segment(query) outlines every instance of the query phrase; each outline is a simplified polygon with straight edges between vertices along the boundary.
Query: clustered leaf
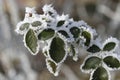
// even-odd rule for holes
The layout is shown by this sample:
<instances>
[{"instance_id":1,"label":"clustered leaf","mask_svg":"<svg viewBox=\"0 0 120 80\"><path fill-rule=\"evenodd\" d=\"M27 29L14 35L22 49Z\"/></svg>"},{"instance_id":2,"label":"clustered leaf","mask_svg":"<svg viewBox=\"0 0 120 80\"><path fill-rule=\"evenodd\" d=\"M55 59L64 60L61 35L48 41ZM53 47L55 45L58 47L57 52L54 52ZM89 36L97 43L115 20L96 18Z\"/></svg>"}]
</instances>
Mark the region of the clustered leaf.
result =
<instances>
[{"instance_id":1,"label":"clustered leaf","mask_svg":"<svg viewBox=\"0 0 120 80\"><path fill-rule=\"evenodd\" d=\"M113 41L112 38L109 38L108 38L108 42L107 41L103 43L105 44L102 44L103 46L102 50L99 45L94 44L87 49L87 51L93 53L97 53L101 51L102 52L107 52L105 51L109 52L114 51L117 46L118 42L116 39L113 38ZM117 41L115 43L114 39L115 40ZM111 40L110 42L109 39Z\"/></svg>"},{"instance_id":2,"label":"clustered leaf","mask_svg":"<svg viewBox=\"0 0 120 80\"><path fill-rule=\"evenodd\" d=\"M92 56L87 59L86 60L83 66L82 65L83 72L85 69L86 71L88 66L88 71L89 70L93 69L91 75L91 79L89 80L110 80L109 70L108 72L106 68L105 69L103 63L107 64L106 65L114 70L114 68L118 69L119 67L119 60L116 58L112 56L108 56L104 58L101 58L103 57L99 55L97 56L100 56L100 58L93 58L93 56ZM109 52L113 50L113 48L114 50L116 46L116 42L108 39L108 43L107 40L104 44L102 49L101 49L100 45L98 45L94 44L87 49L87 51L93 53L97 53L102 54L100 53L105 53L105 51L108 51ZM90 68L89 65L93 67L95 68ZM94 62L96 62L100 63L98 64ZM86 64L89 63L88 65Z\"/></svg>"},{"instance_id":3,"label":"clustered leaf","mask_svg":"<svg viewBox=\"0 0 120 80\"><path fill-rule=\"evenodd\" d=\"M60 15L56 12L52 6L53 5L45 5L43 8L43 14L37 14L34 8L26 8L26 12L24 20L17 24L16 32L24 36L24 44L27 49L34 55L36 55L39 51L39 47L41 44L39 43L43 43L44 45L43 49L42 47L42 52L43 52L46 58L46 62L48 70L53 74L56 76L57 75L58 75L60 65L62 64L68 55L68 54L72 54L73 60L77 60L78 59L79 49L81 49L81 47L85 48L87 52L94 53L96 54L93 54L84 61L84 64L82 64L81 69L84 71L91 71L94 73L91 73L91 80L109 80L109 75L107 70L108 69L104 68L103 62L108 67L114 69L119 69L120 67L120 62L118 58L117 57L106 55L108 56L103 56L105 52L107 54L112 54L116 49L118 45L118 40L115 38L108 38L104 43L100 45L96 42L100 42L95 39L96 38L97 38L95 30L93 29L89 26L83 21L75 21L72 19L70 19L68 15ZM94 42L95 40L95 44Z\"/></svg>"}]
</instances>

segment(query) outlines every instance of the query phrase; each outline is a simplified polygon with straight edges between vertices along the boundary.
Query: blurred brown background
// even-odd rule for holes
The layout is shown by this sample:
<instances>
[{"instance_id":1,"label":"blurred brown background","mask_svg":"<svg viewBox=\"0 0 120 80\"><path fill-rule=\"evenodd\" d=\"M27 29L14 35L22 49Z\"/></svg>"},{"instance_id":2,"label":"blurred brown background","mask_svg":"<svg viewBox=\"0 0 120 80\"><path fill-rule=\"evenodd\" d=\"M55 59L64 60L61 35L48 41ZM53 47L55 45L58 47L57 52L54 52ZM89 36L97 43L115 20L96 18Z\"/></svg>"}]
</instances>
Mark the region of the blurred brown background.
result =
<instances>
[{"instance_id":1,"label":"blurred brown background","mask_svg":"<svg viewBox=\"0 0 120 80\"><path fill-rule=\"evenodd\" d=\"M23 37L15 33L16 24L20 21L23 20L25 12L25 7L36 7L38 14L42 13L42 9L43 5L48 4L52 4L59 14L66 13L64 14L69 14L72 19L73 16L74 20L82 20L86 21L89 25L96 29L98 33L103 39L107 37L113 36L118 38L119 40L120 38L120 0L0 0L0 80L89 80L90 75L82 73L79 68L81 63L83 62L84 58L87 54L83 51L81 51L78 62L74 62L71 57L68 57L64 64L63 64L62 68L58 77L55 77L51 74L49 72L46 67L45 60L45 58L41 52L36 56L32 56L26 49L23 44L22 39L23 41ZM113 71L115 72L111 72L112 76L112 80L120 80L120 71Z\"/></svg>"}]
</instances>

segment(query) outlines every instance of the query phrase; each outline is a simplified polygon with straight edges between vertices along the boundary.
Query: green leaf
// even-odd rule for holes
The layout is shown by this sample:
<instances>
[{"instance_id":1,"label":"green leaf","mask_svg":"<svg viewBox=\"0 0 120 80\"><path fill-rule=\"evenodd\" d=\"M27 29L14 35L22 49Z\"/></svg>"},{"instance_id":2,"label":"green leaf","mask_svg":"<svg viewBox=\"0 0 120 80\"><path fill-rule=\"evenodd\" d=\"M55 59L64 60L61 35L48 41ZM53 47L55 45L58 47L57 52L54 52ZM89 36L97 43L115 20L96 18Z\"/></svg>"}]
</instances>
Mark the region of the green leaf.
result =
<instances>
[{"instance_id":1,"label":"green leaf","mask_svg":"<svg viewBox=\"0 0 120 80\"><path fill-rule=\"evenodd\" d=\"M94 69L100 65L101 61L101 59L97 57L94 56L89 58L85 61L85 63L82 67L82 69L86 70L93 69Z\"/></svg>"},{"instance_id":2,"label":"green leaf","mask_svg":"<svg viewBox=\"0 0 120 80\"><path fill-rule=\"evenodd\" d=\"M67 38L69 38L69 36L67 32L63 30L59 30L61 31L57 31Z\"/></svg>"},{"instance_id":3,"label":"green leaf","mask_svg":"<svg viewBox=\"0 0 120 80\"><path fill-rule=\"evenodd\" d=\"M74 38L78 38L80 33L80 29L76 27L72 27L70 30L70 31Z\"/></svg>"},{"instance_id":4,"label":"green leaf","mask_svg":"<svg viewBox=\"0 0 120 80\"><path fill-rule=\"evenodd\" d=\"M114 49L116 45L116 43L114 42L109 42L106 44L105 45L103 49L103 51L110 51Z\"/></svg>"},{"instance_id":5,"label":"green leaf","mask_svg":"<svg viewBox=\"0 0 120 80\"><path fill-rule=\"evenodd\" d=\"M26 29L27 30L28 29L30 24L29 23L25 23L20 26L20 30L22 31Z\"/></svg>"},{"instance_id":6,"label":"green leaf","mask_svg":"<svg viewBox=\"0 0 120 80\"><path fill-rule=\"evenodd\" d=\"M39 21L36 21L31 24L34 28L35 27L41 26L42 23Z\"/></svg>"},{"instance_id":7,"label":"green leaf","mask_svg":"<svg viewBox=\"0 0 120 80\"><path fill-rule=\"evenodd\" d=\"M57 68L57 66L53 61L49 60L47 60L48 64L52 70L53 73L55 73Z\"/></svg>"},{"instance_id":8,"label":"green leaf","mask_svg":"<svg viewBox=\"0 0 120 80\"><path fill-rule=\"evenodd\" d=\"M65 45L64 41L60 38L59 37L55 37L55 39L54 37L51 43L49 53L51 58L57 63L60 63L58 62L62 61L66 54L65 51L64 46L65 48Z\"/></svg>"},{"instance_id":9,"label":"green leaf","mask_svg":"<svg viewBox=\"0 0 120 80\"><path fill-rule=\"evenodd\" d=\"M57 27L61 27L65 22L65 20L62 20L57 23Z\"/></svg>"},{"instance_id":10,"label":"green leaf","mask_svg":"<svg viewBox=\"0 0 120 80\"><path fill-rule=\"evenodd\" d=\"M38 44L37 43L37 38L34 31L31 29L30 28L26 34L25 39L25 43L28 48L31 52L35 54L37 51Z\"/></svg>"},{"instance_id":11,"label":"green leaf","mask_svg":"<svg viewBox=\"0 0 120 80\"><path fill-rule=\"evenodd\" d=\"M88 46L90 45L91 38L91 34L88 32L87 31L83 31L81 35L84 36L85 40L86 39L85 45Z\"/></svg>"},{"instance_id":12,"label":"green leaf","mask_svg":"<svg viewBox=\"0 0 120 80\"><path fill-rule=\"evenodd\" d=\"M90 80L109 80L109 76L107 70L106 69L102 67L98 67L94 72L92 76L92 79Z\"/></svg>"},{"instance_id":13,"label":"green leaf","mask_svg":"<svg viewBox=\"0 0 120 80\"><path fill-rule=\"evenodd\" d=\"M100 52L101 50L97 45L93 44L92 46L87 49L87 51L93 53Z\"/></svg>"},{"instance_id":14,"label":"green leaf","mask_svg":"<svg viewBox=\"0 0 120 80\"><path fill-rule=\"evenodd\" d=\"M43 30L38 36L38 39L41 40L46 40L52 38L54 36L55 32L53 29L47 29Z\"/></svg>"},{"instance_id":15,"label":"green leaf","mask_svg":"<svg viewBox=\"0 0 120 80\"><path fill-rule=\"evenodd\" d=\"M112 56L108 56L103 59L103 60L108 67L113 68L119 68L120 66L120 61L116 58Z\"/></svg>"}]
</instances>

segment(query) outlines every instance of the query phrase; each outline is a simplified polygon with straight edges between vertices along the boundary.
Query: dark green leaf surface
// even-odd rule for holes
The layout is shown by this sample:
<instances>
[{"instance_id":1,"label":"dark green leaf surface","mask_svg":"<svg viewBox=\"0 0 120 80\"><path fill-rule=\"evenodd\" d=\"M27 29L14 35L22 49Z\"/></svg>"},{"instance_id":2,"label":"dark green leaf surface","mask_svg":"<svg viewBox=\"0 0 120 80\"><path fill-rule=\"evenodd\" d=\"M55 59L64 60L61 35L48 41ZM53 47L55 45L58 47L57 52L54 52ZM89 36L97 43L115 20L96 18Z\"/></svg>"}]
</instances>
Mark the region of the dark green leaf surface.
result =
<instances>
[{"instance_id":1,"label":"dark green leaf surface","mask_svg":"<svg viewBox=\"0 0 120 80\"><path fill-rule=\"evenodd\" d=\"M53 61L49 60L47 61L49 65L52 69L52 70L55 74L57 66Z\"/></svg>"},{"instance_id":2,"label":"dark green leaf surface","mask_svg":"<svg viewBox=\"0 0 120 80\"><path fill-rule=\"evenodd\" d=\"M93 53L100 52L101 50L97 45L93 44L92 46L87 49L87 51Z\"/></svg>"},{"instance_id":3,"label":"dark green leaf surface","mask_svg":"<svg viewBox=\"0 0 120 80\"><path fill-rule=\"evenodd\" d=\"M70 31L72 34L74 38L78 38L80 33L80 29L76 27L72 27L70 30Z\"/></svg>"},{"instance_id":4,"label":"dark green leaf surface","mask_svg":"<svg viewBox=\"0 0 120 80\"><path fill-rule=\"evenodd\" d=\"M37 42L37 38L34 31L31 29L30 28L25 37L25 41L26 45L30 50L31 52L36 53L37 51L37 46L38 46Z\"/></svg>"},{"instance_id":5,"label":"dark green leaf surface","mask_svg":"<svg viewBox=\"0 0 120 80\"><path fill-rule=\"evenodd\" d=\"M98 67L94 72L92 76L92 80L109 80L109 76L107 70L106 69L102 67Z\"/></svg>"},{"instance_id":6,"label":"dark green leaf surface","mask_svg":"<svg viewBox=\"0 0 120 80\"><path fill-rule=\"evenodd\" d=\"M65 22L66 21L62 20L57 23L57 27L61 27Z\"/></svg>"},{"instance_id":7,"label":"dark green leaf surface","mask_svg":"<svg viewBox=\"0 0 120 80\"><path fill-rule=\"evenodd\" d=\"M41 26L42 23L39 21L36 21L31 24L34 28L35 27Z\"/></svg>"},{"instance_id":8,"label":"dark green leaf surface","mask_svg":"<svg viewBox=\"0 0 120 80\"><path fill-rule=\"evenodd\" d=\"M55 39L54 37L51 43L50 50L49 49L50 57L57 63L58 63L63 60L63 59L66 54L65 53L65 48L64 50L65 45L64 41L60 38L59 37L55 37Z\"/></svg>"},{"instance_id":9,"label":"dark green leaf surface","mask_svg":"<svg viewBox=\"0 0 120 80\"><path fill-rule=\"evenodd\" d=\"M69 36L67 32L63 30L59 30L61 31L57 31L67 38L69 38Z\"/></svg>"},{"instance_id":10,"label":"dark green leaf surface","mask_svg":"<svg viewBox=\"0 0 120 80\"><path fill-rule=\"evenodd\" d=\"M83 69L85 70L94 69L100 65L101 61L101 59L97 57L94 56L89 58L85 61L85 63L82 68Z\"/></svg>"},{"instance_id":11,"label":"dark green leaf surface","mask_svg":"<svg viewBox=\"0 0 120 80\"><path fill-rule=\"evenodd\" d=\"M43 30L38 36L38 39L41 40L45 40L49 39L53 37L55 33L55 31L51 29L47 29Z\"/></svg>"},{"instance_id":12,"label":"dark green leaf surface","mask_svg":"<svg viewBox=\"0 0 120 80\"><path fill-rule=\"evenodd\" d=\"M20 26L20 30L23 31L23 30L28 29L30 24L29 23L25 23Z\"/></svg>"},{"instance_id":13,"label":"dark green leaf surface","mask_svg":"<svg viewBox=\"0 0 120 80\"><path fill-rule=\"evenodd\" d=\"M112 56L108 56L106 57L105 57L103 61L105 62L108 67L113 68L119 68L120 67L120 63L118 59Z\"/></svg>"},{"instance_id":14,"label":"dark green leaf surface","mask_svg":"<svg viewBox=\"0 0 120 80\"><path fill-rule=\"evenodd\" d=\"M81 35L84 36L85 40L86 39L85 45L88 46L90 45L91 38L91 34L88 32L87 31L83 31Z\"/></svg>"},{"instance_id":15,"label":"dark green leaf surface","mask_svg":"<svg viewBox=\"0 0 120 80\"><path fill-rule=\"evenodd\" d=\"M103 51L110 51L114 49L116 45L116 43L114 42L110 42L108 43L104 46Z\"/></svg>"}]
</instances>

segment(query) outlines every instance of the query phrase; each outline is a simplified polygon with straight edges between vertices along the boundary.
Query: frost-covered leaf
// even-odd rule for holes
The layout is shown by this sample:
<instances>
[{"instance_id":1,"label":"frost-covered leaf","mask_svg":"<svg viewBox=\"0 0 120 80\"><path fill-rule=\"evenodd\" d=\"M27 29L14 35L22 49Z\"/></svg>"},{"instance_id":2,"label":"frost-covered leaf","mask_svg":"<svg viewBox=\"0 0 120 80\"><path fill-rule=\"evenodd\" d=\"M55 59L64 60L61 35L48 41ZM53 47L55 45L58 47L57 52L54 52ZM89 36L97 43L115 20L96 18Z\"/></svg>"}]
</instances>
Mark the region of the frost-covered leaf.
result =
<instances>
[{"instance_id":1,"label":"frost-covered leaf","mask_svg":"<svg viewBox=\"0 0 120 80\"><path fill-rule=\"evenodd\" d=\"M97 68L100 64L101 63L101 59L95 56L94 56L87 58L83 66L82 65L82 69L87 70L93 69Z\"/></svg>"},{"instance_id":2,"label":"frost-covered leaf","mask_svg":"<svg viewBox=\"0 0 120 80\"><path fill-rule=\"evenodd\" d=\"M120 61L116 58L112 56L108 56L103 59L103 60L108 67L113 68L120 68Z\"/></svg>"},{"instance_id":3,"label":"frost-covered leaf","mask_svg":"<svg viewBox=\"0 0 120 80\"><path fill-rule=\"evenodd\" d=\"M116 43L114 42L108 42L108 43L104 45L103 51L110 51L114 49L116 45Z\"/></svg>"},{"instance_id":4,"label":"frost-covered leaf","mask_svg":"<svg viewBox=\"0 0 120 80\"><path fill-rule=\"evenodd\" d=\"M61 30L57 31L67 38L69 38L69 36L67 32L63 30Z\"/></svg>"},{"instance_id":5,"label":"frost-covered leaf","mask_svg":"<svg viewBox=\"0 0 120 80\"><path fill-rule=\"evenodd\" d=\"M51 72L54 73L56 72L57 65L52 61L51 60L47 60L48 65L51 69Z\"/></svg>"},{"instance_id":6,"label":"frost-covered leaf","mask_svg":"<svg viewBox=\"0 0 120 80\"><path fill-rule=\"evenodd\" d=\"M28 49L29 50L31 50L29 51L33 53L34 56L38 51L37 48L38 50L37 38L34 31L31 29L29 29L25 36L25 44Z\"/></svg>"},{"instance_id":7,"label":"frost-covered leaf","mask_svg":"<svg viewBox=\"0 0 120 80\"><path fill-rule=\"evenodd\" d=\"M64 47L65 49L65 44L63 40L61 38L57 37L53 38L53 39L51 43L49 53L51 58L57 63L61 62L64 58L66 54L65 50Z\"/></svg>"},{"instance_id":8,"label":"frost-covered leaf","mask_svg":"<svg viewBox=\"0 0 120 80\"><path fill-rule=\"evenodd\" d=\"M76 27L72 27L70 30L70 31L74 38L78 38L80 34L80 29Z\"/></svg>"},{"instance_id":9,"label":"frost-covered leaf","mask_svg":"<svg viewBox=\"0 0 120 80\"><path fill-rule=\"evenodd\" d=\"M83 31L81 35L86 39L85 46L89 46L90 44L91 38L91 34L87 31Z\"/></svg>"},{"instance_id":10,"label":"frost-covered leaf","mask_svg":"<svg viewBox=\"0 0 120 80\"><path fill-rule=\"evenodd\" d=\"M57 27L61 27L65 22L65 20L62 20L57 23Z\"/></svg>"},{"instance_id":11,"label":"frost-covered leaf","mask_svg":"<svg viewBox=\"0 0 120 80\"><path fill-rule=\"evenodd\" d=\"M43 30L38 36L38 39L41 40L46 40L52 38L54 36L55 32L53 29L47 29Z\"/></svg>"},{"instance_id":12,"label":"frost-covered leaf","mask_svg":"<svg viewBox=\"0 0 120 80\"><path fill-rule=\"evenodd\" d=\"M42 26L40 25L43 24L39 21L34 21L31 25L34 27Z\"/></svg>"},{"instance_id":13,"label":"frost-covered leaf","mask_svg":"<svg viewBox=\"0 0 120 80\"><path fill-rule=\"evenodd\" d=\"M21 25L19 29L22 30L20 31L27 30L28 29L30 24L29 23L25 23Z\"/></svg>"},{"instance_id":14,"label":"frost-covered leaf","mask_svg":"<svg viewBox=\"0 0 120 80\"><path fill-rule=\"evenodd\" d=\"M102 67L98 67L91 76L92 76L91 80L109 80L109 75L106 69Z\"/></svg>"},{"instance_id":15,"label":"frost-covered leaf","mask_svg":"<svg viewBox=\"0 0 120 80\"><path fill-rule=\"evenodd\" d=\"M53 74L55 75L53 76L58 76L58 74L60 70L61 64L57 64L53 61L49 59L46 59L46 62L48 70Z\"/></svg>"},{"instance_id":16,"label":"frost-covered leaf","mask_svg":"<svg viewBox=\"0 0 120 80\"><path fill-rule=\"evenodd\" d=\"M92 46L87 49L87 51L93 53L100 52L101 50L97 45L93 44Z\"/></svg>"},{"instance_id":17,"label":"frost-covered leaf","mask_svg":"<svg viewBox=\"0 0 120 80\"><path fill-rule=\"evenodd\" d=\"M103 44L103 51L115 51L118 46L119 42L116 38L111 37L107 39L106 40Z\"/></svg>"}]
</instances>

